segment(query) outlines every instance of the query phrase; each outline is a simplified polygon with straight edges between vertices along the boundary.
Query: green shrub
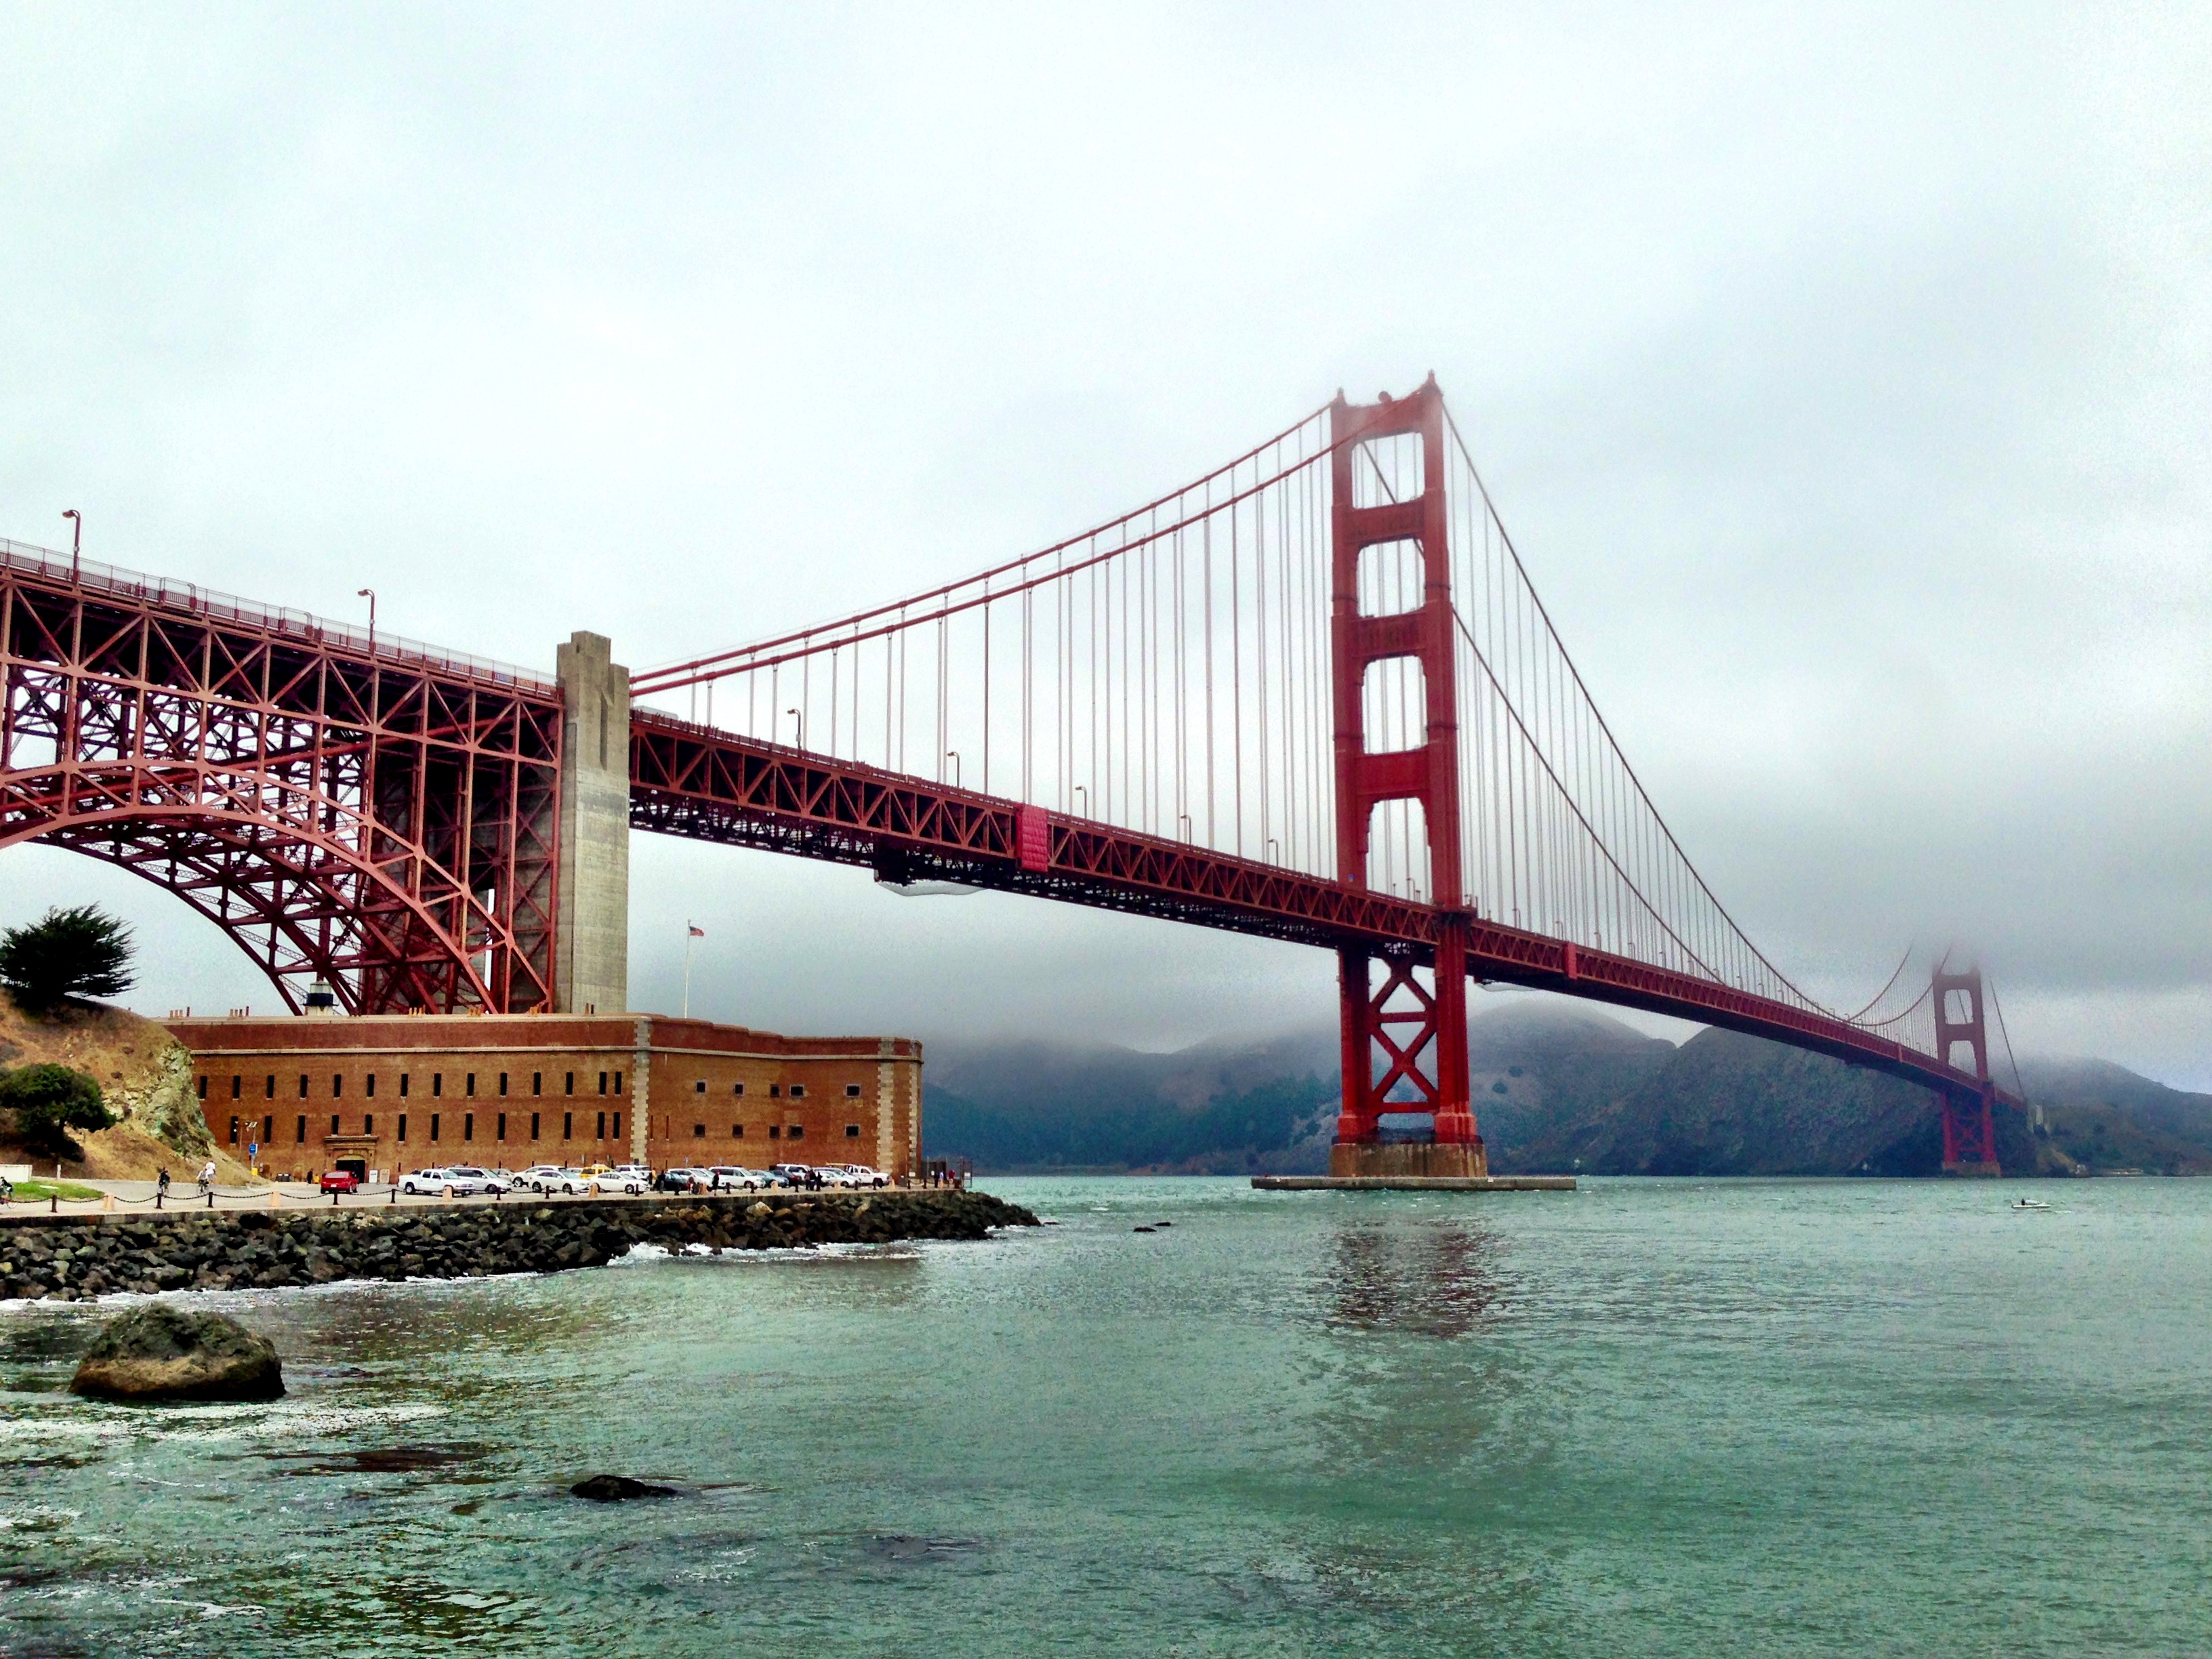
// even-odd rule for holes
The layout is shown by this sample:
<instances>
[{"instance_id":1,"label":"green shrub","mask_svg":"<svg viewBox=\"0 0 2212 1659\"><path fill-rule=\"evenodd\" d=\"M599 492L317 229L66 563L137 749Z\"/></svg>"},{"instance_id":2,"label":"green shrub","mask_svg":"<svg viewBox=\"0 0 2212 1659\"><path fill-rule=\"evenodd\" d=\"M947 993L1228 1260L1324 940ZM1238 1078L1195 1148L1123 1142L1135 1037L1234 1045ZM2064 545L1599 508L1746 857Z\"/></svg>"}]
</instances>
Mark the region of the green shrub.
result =
<instances>
[{"instance_id":1,"label":"green shrub","mask_svg":"<svg viewBox=\"0 0 2212 1659\"><path fill-rule=\"evenodd\" d=\"M52 909L39 921L0 933L0 981L24 1009L40 1012L49 1011L70 997L98 998L118 995L133 983L131 934L125 925L93 905Z\"/></svg>"},{"instance_id":2,"label":"green shrub","mask_svg":"<svg viewBox=\"0 0 2212 1659\"><path fill-rule=\"evenodd\" d=\"M116 1121L105 1104L97 1082L89 1075L58 1064L36 1064L0 1075L0 1108L13 1114L15 1138L33 1153L58 1158L77 1156L81 1152L69 1135L70 1129L102 1130Z\"/></svg>"}]
</instances>

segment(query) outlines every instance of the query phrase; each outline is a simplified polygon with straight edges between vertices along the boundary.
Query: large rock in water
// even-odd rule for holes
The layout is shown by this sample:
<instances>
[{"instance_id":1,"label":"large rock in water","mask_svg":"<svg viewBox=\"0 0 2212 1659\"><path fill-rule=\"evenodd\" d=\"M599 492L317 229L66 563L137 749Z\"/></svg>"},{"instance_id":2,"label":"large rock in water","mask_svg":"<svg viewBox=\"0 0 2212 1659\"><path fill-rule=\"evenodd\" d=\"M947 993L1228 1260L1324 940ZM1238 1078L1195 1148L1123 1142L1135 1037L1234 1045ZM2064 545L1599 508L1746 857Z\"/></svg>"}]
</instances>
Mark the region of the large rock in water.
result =
<instances>
[{"instance_id":1,"label":"large rock in water","mask_svg":"<svg viewBox=\"0 0 2212 1659\"><path fill-rule=\"evenodd\" d=\"M190 1312L155 1302L110 1321L83 1357L70 1386L72 1393L95 1398L131 1401L254 1401L280 1398L285 1392L274 1344L230 1319L208 1312Z\"/></svg>"}]
</instances>

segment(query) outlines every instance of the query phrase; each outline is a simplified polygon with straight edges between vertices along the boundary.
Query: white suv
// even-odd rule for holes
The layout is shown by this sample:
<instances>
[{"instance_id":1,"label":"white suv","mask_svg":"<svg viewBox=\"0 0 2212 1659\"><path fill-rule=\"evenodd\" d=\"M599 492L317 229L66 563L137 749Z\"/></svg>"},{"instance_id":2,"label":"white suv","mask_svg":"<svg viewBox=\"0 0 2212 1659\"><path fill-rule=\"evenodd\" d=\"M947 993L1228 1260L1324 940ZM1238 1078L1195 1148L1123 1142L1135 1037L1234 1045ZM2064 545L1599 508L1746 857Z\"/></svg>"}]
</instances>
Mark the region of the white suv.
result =
<instances>
[{"instance_id":1,"label":"white suv","mask_svg":"<svg viewBox=\"0 0 2212 1659\"><path fill-rule=\"evenodd\" d=\"M464 1174L458 1170L433 1166L403 1175L400 1184L402 1194L409 1195L424 1194L453 1197L481 1195L489 1189L483 1177L475 1174Z\"/></svg>"}]
</instances>

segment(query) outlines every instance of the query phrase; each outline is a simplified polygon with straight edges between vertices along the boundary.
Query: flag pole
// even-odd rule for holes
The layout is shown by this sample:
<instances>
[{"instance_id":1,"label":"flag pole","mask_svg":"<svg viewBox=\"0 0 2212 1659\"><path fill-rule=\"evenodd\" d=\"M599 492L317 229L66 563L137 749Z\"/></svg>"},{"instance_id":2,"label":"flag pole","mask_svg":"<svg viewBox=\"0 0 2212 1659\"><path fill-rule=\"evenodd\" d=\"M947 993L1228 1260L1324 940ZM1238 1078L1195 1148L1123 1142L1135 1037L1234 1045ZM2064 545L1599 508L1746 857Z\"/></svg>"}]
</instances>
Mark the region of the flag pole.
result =
<instances>
[{"instance_id":1,"label":"flag pole","mask_svg":"<svg viewBox=\"0 0 2212 1659\"><path fill-rule=\"evenodd\" d=\"M696 933L692 923L687 918L683 1001L683 1017L688 1020L690 984L692 942Z\"/></svg>"}]
</instances>

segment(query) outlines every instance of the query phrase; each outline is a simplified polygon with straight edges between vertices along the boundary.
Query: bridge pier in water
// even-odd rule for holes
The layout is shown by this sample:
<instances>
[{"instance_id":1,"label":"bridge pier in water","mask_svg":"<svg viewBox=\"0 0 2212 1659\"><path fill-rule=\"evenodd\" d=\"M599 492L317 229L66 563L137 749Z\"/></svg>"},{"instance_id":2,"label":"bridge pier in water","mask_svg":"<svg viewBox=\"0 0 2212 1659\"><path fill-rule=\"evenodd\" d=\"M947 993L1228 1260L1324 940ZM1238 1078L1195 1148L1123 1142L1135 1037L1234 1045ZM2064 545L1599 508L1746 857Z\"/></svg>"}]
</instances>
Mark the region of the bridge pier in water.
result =
<instances>
[{"instance_id":1,"label":"bridge pier in water","mask_svg":"<svg viewBox=\"0 0 2212 1659\"><path fill-rule=\"evenodd\" d=\"M1466 1010L1468 919L1461 858L1458 715L1442 396L1432 377L1408 398L1354 407L1340 396L1332 405L1331 653L1339 878L1364 887L1370 883L1370 846L1376 809L1393 801L1419 806L1431 902L1440 911L1426 984L1411 952L1345 949L1339 953L1343 1103L1331 1160L1332 1176L1486 1177L1486 1152L1471 1108ZM1424 724L1416 744L1395 750L1373 747L1366 724L1370 669L1419 674ZM1410 610L1382 611L1381 580L1361 581L1362 558L1371 550L1419 560L1421 601ZM1432 1114L1433 1139L1428 1143L1382 1143L1379 1118L1393 1109ZM1395 446L1387 468L1376 447Z\"/></svg>"}]
</instances>

